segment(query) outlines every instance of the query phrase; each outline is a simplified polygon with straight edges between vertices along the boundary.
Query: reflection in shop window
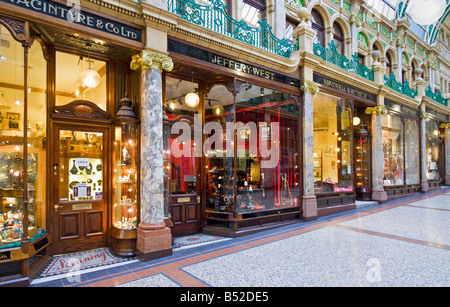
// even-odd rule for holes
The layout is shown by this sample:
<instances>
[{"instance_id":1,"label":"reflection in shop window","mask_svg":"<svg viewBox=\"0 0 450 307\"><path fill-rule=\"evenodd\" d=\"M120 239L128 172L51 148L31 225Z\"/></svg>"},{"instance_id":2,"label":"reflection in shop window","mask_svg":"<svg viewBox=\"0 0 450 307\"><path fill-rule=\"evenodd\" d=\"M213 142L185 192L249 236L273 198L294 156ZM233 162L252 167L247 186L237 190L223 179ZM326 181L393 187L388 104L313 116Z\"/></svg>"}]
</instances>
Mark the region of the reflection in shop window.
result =
<instances>
[{"instance_id":1,"label":"reflection in shop window","mask_svg":"<svg viewBox=\"0 0 450 307\"><path fill-rule=\"evenodd\" d=\"M390 114L382 114L382 131L383 153L384 161L383 182L385 186L394 185L404 185L404 167L403 136L403 126L401 118L398 116Z\"/></svg>"},{"instance_id":2,"label":"reflection in shop window","mask_svg":"<svg viewBox=\"0 0 450 307\"><path fill-rule=\"evenodd\" d=\"M439 147L440 142L439 137L439 125L438 121L434 120L430 120L426 122L426 153L427 175L427 179L431 180L435 180L440 178L439 173Z\"/></svg>"},{"instance_id":3,"label":"reflection in shop window","mask_svg":"<svg viewBox=\"0 0 450 307\"><path fill-rule=\"evenodd\" d=\"M28 108L27 133L28 141L27 170L24 169L23 139L24 133L24 50L21 44L14 40L9 31L5 27L0 26L1 57L0 66L0 249L19 246L22 237L24 221L23 206L24 173L27 172L28 202L28 237L34 238L45 233L46 226L46 216L45 212L46 200L46 123L46 106L47 96L46 81L47 63L44 58L41 45L36 39L28 51L28 67L27 94Z\"/></svg>"},{"instance_id":4,"label":"reflection in shop window","mask_svg":"<svg viewBox=\"0 0 450 307\"><path fill-rule=\"evenodd\" d=\"M326 94L319 94L314 99L314 181L315 193L353 192L352 169L352 130L351 123L352 115L351 106L343 99Z\"/></svg>"},{"instance_id":5,"label":"reflection in shop window","mask_svg":"<svg viewBox=\"0 0 450 307\"><path fill-rule=\"evenodd\" d=\"M75 100L88 100L98 105L101 109L106 110L106 73L107 71L106 62L90 58L87 56L81 56L60 52L56 52L56 106L59 106L67 104ZM100 77L100 84L94 88L86 87L81 81L80 76L83 71L89 68L89 67L97 72Z\"/></svg>"}]
</instances>

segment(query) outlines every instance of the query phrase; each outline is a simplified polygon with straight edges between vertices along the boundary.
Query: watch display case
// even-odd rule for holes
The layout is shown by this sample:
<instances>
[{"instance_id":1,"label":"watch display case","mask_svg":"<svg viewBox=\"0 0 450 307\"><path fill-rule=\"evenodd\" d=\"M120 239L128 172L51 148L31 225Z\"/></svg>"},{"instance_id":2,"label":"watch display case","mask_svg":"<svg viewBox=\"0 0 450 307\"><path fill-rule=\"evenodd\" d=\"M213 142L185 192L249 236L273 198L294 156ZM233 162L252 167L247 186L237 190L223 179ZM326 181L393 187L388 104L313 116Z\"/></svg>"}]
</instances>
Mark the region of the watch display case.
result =
<instances>
[{"instance_id":1,"label":"watch display case","mask_svg":"<svg viewBox=\"0 0 450 307\"><path fill-rule=\"evenodd\" d=\"M136 231L138 223L138 121L131 108L132 102L126 97L121 100L121 107L117 113L115 122L114 161L114 207L112 211L113 219L113 223L111 232L112 240L112 249L116 254L124 256L131 256L135 254L136 235Z\"/></svg>"},{"instance_id":2,"label":"watch display case","mask_svg":"<svg viewBox=\"0 0 450 307\"><path fill-rule=\"evenodd\" d=\"M364 200L371 200L371 194L370 167L371 156L370 143L370 136L367 130L367 125L361 125L360 129L356 132L355 147L355 155L356 177L356 187L357 199Z\"/></svg>"}]
</instances>

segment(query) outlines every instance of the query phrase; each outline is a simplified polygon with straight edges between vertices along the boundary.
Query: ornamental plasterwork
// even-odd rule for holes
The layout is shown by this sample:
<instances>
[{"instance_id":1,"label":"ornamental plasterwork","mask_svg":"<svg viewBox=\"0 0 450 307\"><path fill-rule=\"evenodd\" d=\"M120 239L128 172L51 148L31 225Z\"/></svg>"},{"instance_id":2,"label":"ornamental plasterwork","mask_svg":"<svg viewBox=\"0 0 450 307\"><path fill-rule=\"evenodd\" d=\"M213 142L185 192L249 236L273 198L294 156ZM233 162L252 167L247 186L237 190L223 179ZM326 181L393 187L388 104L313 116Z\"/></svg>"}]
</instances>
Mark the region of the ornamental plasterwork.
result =
<instances>
[{"instance_id":1,"label":"ornamental plasterwork","mask_svg":"<svg viewBox=\"0 0 450 307\"><path fill-rule=\"evenodd\" d=\"M139 54L132 56L132 60L129 67L133 70L144 69L149 68L153 68L170 72L173 68L173 63L171 57L161 55L147 50L144 50Z\"/></svg>"},{"instance_id":2,"label":"ornamental plasterwork","mask_svg":"<svg viewBox=\"0 0 450 307\"><path fill-rule=\"evenodd\" d=\"M304 80L303 82L302 80L301 86L300 88L302 92L307 93L314 95L318 93L319 93L319 88L317 84L315 82Z\"/></svg>"},{"instance_id":3,"label":"ornamental plasterwork","mask_svg":"<svg viewBox=\"0 0 450 307\"><path fill-rule=\"evenodd\" d=\"M366 114L387 114L387 110L385 106L381 105L376 105L378 106L371 107L367 107L365 111Z\"/></svg>"}]
</instances>

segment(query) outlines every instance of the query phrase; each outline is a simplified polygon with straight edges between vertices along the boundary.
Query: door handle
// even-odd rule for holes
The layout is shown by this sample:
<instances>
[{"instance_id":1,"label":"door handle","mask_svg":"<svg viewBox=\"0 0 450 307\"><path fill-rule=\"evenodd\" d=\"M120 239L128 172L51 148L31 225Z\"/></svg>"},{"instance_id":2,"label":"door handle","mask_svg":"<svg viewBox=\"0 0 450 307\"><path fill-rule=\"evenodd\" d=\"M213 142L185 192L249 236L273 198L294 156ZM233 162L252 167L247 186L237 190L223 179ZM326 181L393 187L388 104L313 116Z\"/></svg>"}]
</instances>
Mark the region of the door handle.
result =
<instances>
[{"instance_id":1,"label":"door handle","mask_svg":"<svg viewBox=\"0 0 450 307\"><path fill-rule=\"evenodd\" d=\"M59 211L58 210L58 208L63 208L63 206L60 206L55 204L54 207L55 212Z\"/></svg>"}]
</instances>

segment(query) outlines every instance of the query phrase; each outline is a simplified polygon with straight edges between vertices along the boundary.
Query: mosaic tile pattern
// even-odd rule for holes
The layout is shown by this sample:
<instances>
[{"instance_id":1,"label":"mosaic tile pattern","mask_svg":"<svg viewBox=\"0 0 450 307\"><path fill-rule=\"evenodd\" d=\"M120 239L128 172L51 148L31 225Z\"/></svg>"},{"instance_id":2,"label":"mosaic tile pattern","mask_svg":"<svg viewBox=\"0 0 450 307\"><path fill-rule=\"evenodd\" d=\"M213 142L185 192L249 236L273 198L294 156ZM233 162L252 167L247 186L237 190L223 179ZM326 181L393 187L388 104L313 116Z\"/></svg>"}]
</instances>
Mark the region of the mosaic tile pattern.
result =
<instances>
[{"instance_id":1,"label":"mosaic tile pattern","mask_svg":"<svg viewBox=\"0 0 450 307\"><path fill-rule=\"evenodd\" d=\"M136 280L120 284L115 286L116 287L179 287L180 285L169 278L165 275L161 273Z\"/></svg>"},{"instance_id":2,"label":"mosaic tile pattern","mask_svg":"<svg viewBox=\"0 0 450 307\"><path fill-rule=\"evenodd\" d=\"M342 225L388 234L450 246L450 211L436 210L401 206L388 210L376 213L341 223ZM450 202L450 197L444 196L439 196L428 199L412 203L410 205L425 206L439 206L437 197L444 197L448 198L447 207Z\"/></svg>"},{"instance_id":3,"label":"mosaic tile pattern","mask_svg":"<svg viewBox=\"0 0 450 307\"><path fill-rule=\"evenodd\" d=\"M324 228L227 255L211 259L184 267L183 270L211 286L232 287L279 287L319 286L450 286L450 259L448 250L341 229L333 227Z\"/></svg>"}]
</instances>

